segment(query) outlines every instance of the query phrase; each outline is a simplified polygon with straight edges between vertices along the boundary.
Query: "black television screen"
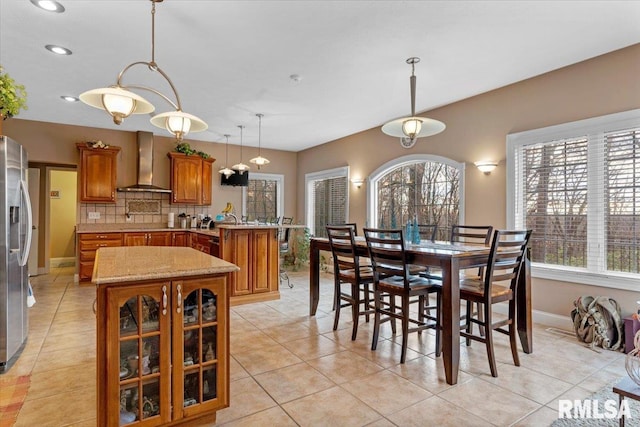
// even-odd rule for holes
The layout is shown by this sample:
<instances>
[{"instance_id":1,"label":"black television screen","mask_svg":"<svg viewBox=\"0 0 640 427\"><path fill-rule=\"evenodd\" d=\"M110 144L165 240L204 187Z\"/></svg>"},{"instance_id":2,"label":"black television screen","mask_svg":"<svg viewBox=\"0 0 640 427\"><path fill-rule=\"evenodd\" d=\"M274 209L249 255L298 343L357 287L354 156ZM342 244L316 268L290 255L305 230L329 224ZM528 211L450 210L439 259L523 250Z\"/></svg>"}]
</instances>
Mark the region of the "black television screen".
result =
<instances>
[{"instance_id":1,"label":"black television screen","mask_svg":"<svg viewBox=\"0 0 640 427\"><path fill-rule=\"evenodd\" d=\"M236 172L228 177L221 173L221 185L242 186L248 186L249 172L248 170L242 172L238 171L234 171Z\"/></svg>"}]
</instances>

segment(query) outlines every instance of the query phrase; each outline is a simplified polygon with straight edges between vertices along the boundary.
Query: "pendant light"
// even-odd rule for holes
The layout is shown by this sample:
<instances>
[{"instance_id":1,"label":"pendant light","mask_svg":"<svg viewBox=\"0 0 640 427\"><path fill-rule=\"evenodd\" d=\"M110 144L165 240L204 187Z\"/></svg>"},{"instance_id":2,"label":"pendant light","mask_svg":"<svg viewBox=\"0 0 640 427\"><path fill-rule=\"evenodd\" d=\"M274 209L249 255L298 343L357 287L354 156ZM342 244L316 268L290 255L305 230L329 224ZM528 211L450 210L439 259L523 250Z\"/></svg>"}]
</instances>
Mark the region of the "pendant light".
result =
<instances>
[{"instance_id":1,"label":"pendant light","mask_svg":"<svg viewBox=\"0 0 640 427\"><path fill-rule=\"evenodd\" d=\"M232 169L236 170L242 173L243 172L250 169L250 167L242 162L243 139L243 130L244 126L240 125L237 126L240 128L240 161L239 163L232 166Z\"/></svg>"},{"instance_id":2,"label":"pendant light","mask_svg":"<svg viewBox=\"0 0 640 427\"><path fill-rule=\"evenodd\" d=\"M446 125L438 120L416 116L415 111L416 83L415 66L421 59L417 57L411 57L406 60L407 64L410 64L412 68L412 73L410 77L411 105L411 116L398 119L388 122L382 126L382 131L386 134L392 136L399 137L402 146L406 148L411 148L416 142L418 138L431 136L439 133L445 130Z\"/></svg>"},{"instance_id":3,"label":"pendant light","mask_svg":"<svg viewBox=\"0 0 640 427\"><path fill-rule=\"evenodd\" d=\"M150 0L152 4L151 15L151 62L142 61L134 62L126 66L119 74L115 85L86 91L79 96L81 101L93 107L105 110L111 115L115 124L120 125L124 119L133 114L146 114L154 111L155 107L145 99L128 89L149 91L159 96L170 104L175 111L161 113L151 118L151 123L155 126L166 129L176 137L177 141L181 141L189 132L199 132L207 129L207 124L196 116L183 112L179 96L176 89L168 75L155 63L155 10L156 4L164 0ZM173 92L175 102L157 90L150 87L138 85L122 85L122 78L127 71L137 65L144 65L151 71L157 71L167 82Z\"/></svg>"},{"instance_id":4,"label":"pendant light","mask_svg":"<svg viewBox=\"0 0 640 427\"><path fill-rule=\"evenodd\" d=\"M261 167L262 166L267 164L271 162L267 159L261 156L261 121L263 116L264 115L259 113L255 115L259 118L259 153L258 157L252 158L249 162L256 164L258 169L259 171Z\"/></svg>"},{"instance_id":5,"label":"pendant light","mask_svg":"<svg viewBox=\"0 0 640 427\"><path fill-rule=\"evenodd\" d=\"M219 170L219 173L224 174L227 178L231 175L235 173L235 171L231 169L230 169L226 166L228 163L228 140L230 135L229 134L225 134L226 141L225 146L225 153L226 151L225 158L225 166Z\"/></svg>"}]
</instances>

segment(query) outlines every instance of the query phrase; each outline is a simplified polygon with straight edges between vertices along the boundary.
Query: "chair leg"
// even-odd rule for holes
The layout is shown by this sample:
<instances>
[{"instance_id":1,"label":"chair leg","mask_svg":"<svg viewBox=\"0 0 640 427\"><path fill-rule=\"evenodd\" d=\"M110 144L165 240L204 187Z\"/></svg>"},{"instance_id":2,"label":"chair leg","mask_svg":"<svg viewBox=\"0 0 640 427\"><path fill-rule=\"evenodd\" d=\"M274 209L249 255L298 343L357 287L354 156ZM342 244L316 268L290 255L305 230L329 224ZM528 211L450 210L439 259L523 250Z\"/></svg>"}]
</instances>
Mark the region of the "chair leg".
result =
<instances>
[{"instance_id":1,"label":"chair leg","mask_svg":"<svg viewBox=\"0 0 640 427\"><path fill-rule=\"evenodd\" d=\"M352 332L352 336L351 338L353 342L356 339L357 335L359 319L360 302L360 288L358 284L353 284L352 282L351 286L352 298L351 304L353 325Z\"/></svg>"},{"instance_id":2,"label":"chair leg","mask_svg":"<svg viewBox=\"0 0 640 427\"><path fill-rule=\"evenodd\" d=\"M425 316L424 311L425 313L425 297L423 296L419 296L418 303L418 320L420 323L424 323ZM422 330L418 330L418 335L422 335ZM428 306L428 301L426 305Z\"/></svg>"},{"instance_id":3,"label":"chair leg","mask_svg":"<svg viewBox=\"0 0 640 427\"><path fill-rule=\"evenodd\" d=\"M437 292L436 295L437 304L436 309L436 330L435 328L436 336L436 357L440 357L442 349L442 344L441 340L442 336L442 315L441 304L442 296L441 292Z\"/></svg>"},{"instance_id":4,"label":"chair leg","mask_svg":"<svg viewBox=\"0 0 640 427\"><path fill-rule=\"evenodd\" d=\"M401 359L400 363L405 363L406 355L408 340L409 313L409 295L402 295L402 308L401 306L402 313L402 342Z\"/></svg>"},{"instance_id":5,"label":"chair leg","mask_svg":"<svg viewBox=\"0 0 640 427\"><path fill-rule=\"evenodd\" d=\"M485 341L488 359L492 377L498 377L494 351L493 342L493 329L492 327L491 304L484 304L484 315L485 321L484 325L485 333Z\"/></svg>"},{"instance_id":6,"label":"chair leg","mask_svg":"<svg viewBox=\"0 0 640 427\"><path fill-rule=\"evenodd\" d=\"M336 277L334 284L334 308L335 312L333 330L337 330L338 325L339 321L341 305L340 301L341 297L341 286L338 278Z\"/></svg>"},{"instance_id":7,"label":"chair leg","mask_svg":"<svg viewBox=\"0 0 640 427\"><path fill-rule=\"evenodd\" d=\"M364 297L365 311L369 311L371 307L371 303L372 303L370 296L370 285L371 284L368 283L364 284ZM370 315L368 312L365 317L367 324L370 320Z\"/></svg>"},{"instance_id":8,"label":"chair leg","mask_svg":"<svg viewBox=\"0 0 640 427\"><path fill-rule=\"evenodd\" d=\"M515 312L515 303L513 300L509 302L509 316L511 320L509 326L509 336L512 355L514 362L514 366L520 366L517 344L517 332Z\"/></svg>"},{"instance_id":9,"label":"chair leg","mask_svg":"<svg viewBox=\"0 0 640 427\"><path fill-rule=\"evenodd\" d=\"M382 297L380 292L376 289L374 292L374 302L375 306L374 323L374 330L372 340L371 350L376 350L379 335L380 321L380 317L381 303L380 298Z\"/></svg>"},{"instance_id":10,"label":"chair leg","mask_svg":"<svg viewBox=\"0 0 640 427\"><path fill-rule=\"evenodd\" d=\"M471 306L472 308L472 304L468 299L466 302L466 332L469 334L473 333L472 332L472 328L473 324L471 321L472 311ZM471 340L470 338L466 338L466 346L470 346L471 344Z\"/></svg>"},{"instance_id":11,"label":"chair leg","mask_svg":"<svg viewBox=\"0 0 640 427\"><path fill-rule=\"evenodd\" d=\"M478 314L478 320L482 322L484 321L484 317L482 313L481 307L481 303L476 303L476 311ZM485 335L485 327L481 326L478 327L480 336L484 337Z\"/></svg>"},{"instance_id":12,"label":"chair leg","mask_svg":"<svg viewBox=\"0 0 640 427\"><path fill-rule=\"evenodd\" d=\"M389 294L389 310L394 313L396 313L395 296L396 295ZM395 317L391 317L391 321L390 319L392 332L395 335L397 333L396 324L396 319Z\"/></svg>"}]
</instances>

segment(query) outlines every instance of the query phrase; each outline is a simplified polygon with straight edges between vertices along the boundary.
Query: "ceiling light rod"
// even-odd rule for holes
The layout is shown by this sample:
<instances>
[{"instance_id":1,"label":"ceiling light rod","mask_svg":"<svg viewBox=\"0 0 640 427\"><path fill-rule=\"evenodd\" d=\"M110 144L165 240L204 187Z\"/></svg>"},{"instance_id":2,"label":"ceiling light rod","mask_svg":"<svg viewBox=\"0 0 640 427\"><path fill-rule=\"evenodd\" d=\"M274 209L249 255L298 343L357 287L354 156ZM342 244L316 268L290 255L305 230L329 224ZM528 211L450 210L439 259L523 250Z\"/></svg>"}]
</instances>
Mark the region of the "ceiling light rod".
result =
<instances>
[{"instance_id":1,"label":"ceiling light rod","mask_svg":"<svg viewBox=\"0 0 640 427\"><path fill-rule=\"evenodd\" d=\"M232 169L242 172L250 169L250 167L242 162L243 144L243 130L244 126L242 125L237 125L240 129L240 161L239 163L232 166Z\"/></svg>"},{"instance_id":2,"label":"ceiling light rod","mask_svg":"<svg viewBox=\"0 0 640 427\"><path fill-rule=\"evenodd\" d=\"M258 169L260 171L260 167L266 164L270 163L271 162L267 159L261 156L261 121L263 116L264 115L259 113L255 115L259 118L259 153L258 157L256 157L250 160L250 162L256 164Z\"/></svg>"},{"instance_id":3,"label":"ceiling light rod","mask_svg":"<svg viewBox=\"0 0 640 427\"><path fill-rule=\"evenodd\" d=\"M401 138L401 145L406 148L411 148L416 143L417 138L431 136L440 133L446 128L445 124L437 120L421 117L417 117L415 111L416 88L417 86L415 72L415 64L421 61L419 57L409 57L406 61L412 68L412 72L410 78L411 112L411 116L398 119L388 122L382 126L383 133L392 136Z\"/></svg>"},{"instance_id":4,"label":"ceiling light rod","mask_svg":"<svg viewBox=\"0 0 640 427\"><path fill-rule=\"evenodd\" d=\"M228 178L229 176L234 174L235 172L234 170L230 169L226 166L228 163L228 140L230 136L229 134L224 134L225 138L226 138L225 149L226 152L225 157L225 166L219 170L219 173L223 174Z\"/></svg>"},{"instance_id":5,"label":"ceiling light rod","mask_svg":"<svg viewBox=\"0 0 640 427\"><path fill-rule=\"evenodd\" d=\"M150 102L128 89L137 89L151 92L159 96L170 104L176 110L158 114L151 118L151 123L155 126L166 129L176 137L177 141L181 141L189 131L194 132L204 131L208 127L206 123L197 117L182 111L182 107L179 95L173 83L166 73L155 63L155 4L164 0L150 0L152 4L151 15L152 20L151 31L151 62L137 61L126 66L118 75L116 85L87 91L80 95L81 101L93 107L105 110L111 115L115 124L119 125L126 118L133 114L145 114L153 112L155 108ZM122 85L122 78L129 69L137 65L146 65L150 71L157 71L166 80L174 94L175 102L154 88L140 85Z\"/></svg>"}]
</instances>

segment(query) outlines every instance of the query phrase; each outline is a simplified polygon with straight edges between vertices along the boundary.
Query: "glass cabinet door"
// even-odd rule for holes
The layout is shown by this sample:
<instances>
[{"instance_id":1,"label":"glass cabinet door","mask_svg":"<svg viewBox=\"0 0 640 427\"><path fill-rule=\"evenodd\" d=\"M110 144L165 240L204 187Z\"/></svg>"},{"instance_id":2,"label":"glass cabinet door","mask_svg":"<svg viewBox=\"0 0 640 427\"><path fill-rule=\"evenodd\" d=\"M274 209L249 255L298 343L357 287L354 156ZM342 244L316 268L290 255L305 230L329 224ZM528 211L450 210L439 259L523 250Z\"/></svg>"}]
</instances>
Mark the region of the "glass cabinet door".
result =
<instances>
[{"instance_id":1,"label":"glass cabinet door","mask_svg":"<svg viewBox=\"0 0 640 427\"><path fill-rule=\"evenodd\" d=\"M143 286L135 289L113 289L109 291L113 294L110 300L119 316L117 335L118 348L116 353L119 357L110 363L110 367L117 363L117 369L110 370L109 375L117 376L117 383L119 387L119 425L127 425L147 421L148 426L168 422L170 415L169 395L170 385L170 356L170 331L169 314L167 309L170 287L169 283Z\"/></svg>"},{"instance_id":2,"label":"glass cabinet door","mask_svg":"<svg viewBox=\"0 0 640 427\"><path fill-rule=\"evenodd\" d=\"M214 407L223 407L228 404L227 387L219 383L219 370L227 368L228 361L220 349L228 345L226 341L226 314L227 308L224 290L225 282L221 277L213 279L191 280L173 283L179 295L183 295L182 315L180 322L182 327L178 336L174 335L174 345L181 346L174 355L183 355L180 361L174 361L174 367L178 363L183 367L182 372L174 371L174 384L183 384L183 391L179 397L179 392L174 389L174 405L181 405L186 415L202 410L208 410Z\"/></svg>"}]
</instances>

